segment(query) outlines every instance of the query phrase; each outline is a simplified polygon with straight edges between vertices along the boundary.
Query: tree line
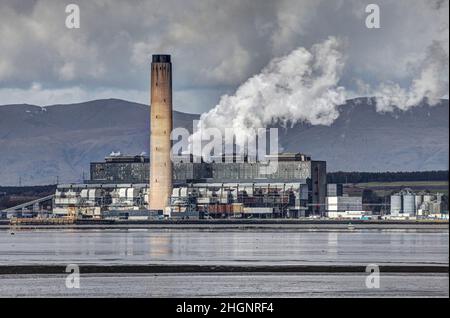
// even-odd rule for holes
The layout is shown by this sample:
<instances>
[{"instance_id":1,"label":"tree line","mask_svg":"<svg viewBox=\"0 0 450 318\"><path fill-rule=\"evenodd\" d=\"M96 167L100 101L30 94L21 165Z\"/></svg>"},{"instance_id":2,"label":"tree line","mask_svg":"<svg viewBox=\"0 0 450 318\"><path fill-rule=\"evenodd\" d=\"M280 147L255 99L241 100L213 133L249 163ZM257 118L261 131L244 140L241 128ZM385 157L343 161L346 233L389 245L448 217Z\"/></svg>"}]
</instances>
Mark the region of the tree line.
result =
<instances>
[{"instance_id":1,"label":"tree line","mask_svg":"<svg viewBox=\"0 0 450 318\"><path fill-rule=\"evenodd\" d=\"M448 181L449 174L449 170L434 170L432 171L425 171L403 172L344 172L340 171L338 172L331 172L327 173L327 183L355 183L378 182L414 181Z\"/></svg>"}]
</instances>

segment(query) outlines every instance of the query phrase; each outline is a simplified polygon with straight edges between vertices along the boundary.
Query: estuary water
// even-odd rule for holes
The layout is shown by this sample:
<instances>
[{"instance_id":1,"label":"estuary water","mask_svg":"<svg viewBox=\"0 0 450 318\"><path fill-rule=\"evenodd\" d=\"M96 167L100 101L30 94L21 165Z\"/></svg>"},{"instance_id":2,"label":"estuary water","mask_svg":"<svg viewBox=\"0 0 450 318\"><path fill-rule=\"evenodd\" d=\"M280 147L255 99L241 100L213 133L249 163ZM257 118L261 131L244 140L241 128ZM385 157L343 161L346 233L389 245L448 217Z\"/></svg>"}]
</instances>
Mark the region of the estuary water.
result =
<instances>
[{"instance_id":1,"label":"estuary water","mask_svg":"<svg viewBox=\"0 0 450 318\"><path fill-rule=\"evenodd\" d=\"M209 230L193 229L33 229L29 230L15 230L14 235L8 230L0 230L0 265L94 264L99 265L142 264L245 265L405 265L449 265L449 230L341 230L269 229L247 230L213 229ZM79 289L68 289L65 284L67 274L36 274L0 275L0 297L217 297L449 297L448 273L381 273L380 288L368 289L365 284L366 278L365 273L178 273L156 274L81 274Z\"/></svg>"},{"instance_id":2,"label":"estuary water","mask_svg":"<svg viewBox=\"0 0 450 318\"><path fill-rule=\"evenodd\" d=\"M12 236L9 230L0 230L0 265L39 264L66 264L70 263L85 264L165 264L274 265L278 264L313 265L332 265L403 264L409 265L432 264L449 264L449 232L440 230L304 230L295 229L255 230L239 230L219 229L215 230L185 229L34 229L32 230L16 230Z\"/></svg>"}]
</instances>

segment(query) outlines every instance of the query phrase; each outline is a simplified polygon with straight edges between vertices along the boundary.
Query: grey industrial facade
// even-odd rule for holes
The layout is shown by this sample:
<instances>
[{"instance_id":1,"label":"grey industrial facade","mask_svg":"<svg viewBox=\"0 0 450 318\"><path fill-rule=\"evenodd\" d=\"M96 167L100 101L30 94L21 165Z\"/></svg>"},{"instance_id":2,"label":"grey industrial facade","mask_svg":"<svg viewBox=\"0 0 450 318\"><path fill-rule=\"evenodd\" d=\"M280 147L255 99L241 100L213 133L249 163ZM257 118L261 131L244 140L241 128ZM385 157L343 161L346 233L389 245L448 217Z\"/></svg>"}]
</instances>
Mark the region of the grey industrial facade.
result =
<instances>
[{"instance_id":1,"label":"grey industrial facade","mask_svg":"<svg viewBox=\"0 0 450 318\"><path fill-rule=\"evenodd\" d=\"M308 213L320 214L324 212L327 188L326 181L326 161L312 161L310 157L300 154L285 154L277 155L277 169L268 176L262 172L267 163L257 162L249 162L246 157L242 158L242 162L225 162L225 158L220 158L210 163L196 162L191 157L174 160L173 167L173 181L175 187L198 183L211 184L240 183L268 184L283 183L306 183L308 187ZM90 167L91 179L85 182L99 184L106 183L146 184L149 180L149 157L140 156L109 156L102 162L92 162Z\"/></svg>"}]
</instances>

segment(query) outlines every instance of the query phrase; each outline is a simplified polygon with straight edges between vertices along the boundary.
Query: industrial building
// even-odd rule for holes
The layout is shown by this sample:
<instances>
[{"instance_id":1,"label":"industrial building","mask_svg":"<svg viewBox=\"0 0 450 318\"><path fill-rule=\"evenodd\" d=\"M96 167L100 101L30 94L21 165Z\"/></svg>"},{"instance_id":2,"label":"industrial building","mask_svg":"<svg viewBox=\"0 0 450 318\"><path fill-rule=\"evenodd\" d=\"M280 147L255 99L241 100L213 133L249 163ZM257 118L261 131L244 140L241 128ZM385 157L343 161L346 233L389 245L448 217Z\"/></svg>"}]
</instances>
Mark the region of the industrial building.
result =
<instances>
[{"instance_id":1,"label":"industrial building","mask_svg":"<svg viewBox=\"0 0 450 318\"><path fill-rule=\"evenodd\" d=\"M53 201L53 214L56 216L67 216L100 219L105 217L109 212L120 211L138 211L147 210L148 206L148 184L101 184L85 183L83 184L59 184L55 193Z\"/></svg>"},{"instance_id":2,"label":"industrial building","mask_svg":"<svg viewBox=\"0 0 450 318\"><path fill-rule=\"evenodd\" d=\"M420 193L415 193L410 189L407 188L390 196L390 214L394 217L423 217L438 216L442 214L446 207L442 199L443 195L442 194Z\"/></svg>"},{"instance_id":3,"label":"industrial building","mask_svg":"<svg viewBox=\"0 0 450 318\"><path fill-rule=\"evenodd\" d=\"M242 162L225 163L223 158L217 158L212 163L196 162L191 155L183 159L178 158L173 165L173 188L168 204L170 217L180 216L224 218L233 217L259 217L263 218L284 217L298 217L312 215L323 216L326 196L326 163L322 161L313 161L308 155L284 153L278 156L278 169L274 174L264 175L261 168L268 163L249 162L245 156ZM149 208L149 168L151 164L149 158L143 155L129 156L113 153L102 162L93 162L90 167L91 177L82 184L59 185L55 198L55 214L62 214L79 213L89 217L105 217L107 211L138 211Z\"/></svg>"},{"instance_id":4,"label":"industrial building","mask_svg":"<svg viewBox=\"0 0 450 318\"><path fill-rule=\"evenodd\" d=\"M84 181L87 183L103 184L108 183L128 184L149 183L150 166L149 162L149 158L143 155L131 156L126 156L119 153L112 153L102 162L90 162L90 179Z\"/></svg>"},{"instance_id":5,"label":"industrial building","mask_svg":"<svg viewBox=\"0 0 450 318\"><path fill-rule=\"evenodd\" d=\"M327 210L328 212L339 211L362 211L363 207L362 206L362 197L355 196L349 197L351 196L327 196Z\"/></svg>"},{"instance_id":6,"label":"industrial building","mask_svg":"<svg viewBox=\"0 0 450 318\"><path fill-rule=\"evenodd\" d=\"M313 215L324 216L327 190L326 177L326 162L312 160L310 156L299 153L284 153L267 155L262 158L254 158L239 154L228 155L216 154L211 162L204 162L201 158L190 155L171 155L172 107L172 65L170 55L152 55L151 69L150 150L150 157L142 155L123 155L119 153L113 153L100 162L91 162L90 167L90 178L79 184L58 184L53 200L53 213L57 216L67 216L89 218L134 218L141 219L157 217L184 218L248 218L299 217ZM267 166L276 162L277 168L267 175Z\"/></svg>"},{"instance_id":7,"label":"industrial building","mask_svg":"<svg viewBox=\"0 0 450 318\"><path fill-rule=\"evenodd\" d=\"M327 196L332 197L338 197L343 196L343 184L331 183L329 184L327 184Z\"/></svg>"},{"instance_id":8,"label":"industrial building","mask_svg":"<svg viewBox=\"0 0 450 318\"><path fill-rule=\"evenodd\" d=\"M126 210L129 215L136 211L146 210L172 217L295 217L311 215L323 216L325 211L326 183L326 162L312 160L309 156L299 153L272 154L258 160L244 155L236 155L228 156L216 154L211 162L205 162L200 158L189 155L179 155L171 156L172 104L172 67L170 55L153 55L151 69L151 103L150 120L151 124L150 141L151 153L150 158L143 155L129 156L113 153L102 162L93 162L90 166L90 179L81 184L59 185L55 197L55 214L74 214L97 218L116 215L123 215ZM276 160L277 168L273 173L267 174L265 167Z\"/></svg>"},{"instance_id":9,"label":"industrial building","mask_svg":"<svg viewBox=\"0 0 450 318\"><path fill-rule=\"evenodd\" d=\"M343 193L343 184L327 184L327 190L326 205L327 217L332 218L359 219L363 218L368 215L368 212L363 210L362 197L360 196L349 196Z\"/></svg>"},{"instance_id":10,"label":"industrial building","mask_svg":"<svg viewBox=\"0 0 450 318\"><path fill-rule=\"evenodd\" d=\"M68 216L74 218L117 219L182 218L293 218L310 216L353 219L367 217L367 212L363 210L362 197L344 195L342 184L326 184L326 162L314 160L302 153L282 153L267 155L262 158L254 158L244 154L214 155L211 161L205 162L201 158L191 155L171 155L172 107L172 65L170 55L152 55L151 69L150 150L150 157L143 155L123 155L119 153L112 153L103 160L90 163L90 177L82 183L72 184L58 184L55 194L4 210L8 218L13 215L24 215L29 211L48 211L43 206L52 202L52 216ZM444 208L441 195L416 194L406 189L391 196L391 215L395 217L441 215ZM277 168L268 175L266 167L276 161Z\"/></svg>"},{"instance_id":11,"label":"industrial building","mask_svg":"<svg viewBox=\"0 0 450 318\"><path fill-rule=\"evenodd\" d=\"M252 217L265 218L304 217L308 212L308 184L304 181L302 182L270 183L265 182L251 183L196 183L176 188L174 188L171 205L173 210L171 211L174 215L178 212L183 212L191 204L195 205L194 209L199 212L214 218L237 218Z\"/></svg>"}]
</instances>

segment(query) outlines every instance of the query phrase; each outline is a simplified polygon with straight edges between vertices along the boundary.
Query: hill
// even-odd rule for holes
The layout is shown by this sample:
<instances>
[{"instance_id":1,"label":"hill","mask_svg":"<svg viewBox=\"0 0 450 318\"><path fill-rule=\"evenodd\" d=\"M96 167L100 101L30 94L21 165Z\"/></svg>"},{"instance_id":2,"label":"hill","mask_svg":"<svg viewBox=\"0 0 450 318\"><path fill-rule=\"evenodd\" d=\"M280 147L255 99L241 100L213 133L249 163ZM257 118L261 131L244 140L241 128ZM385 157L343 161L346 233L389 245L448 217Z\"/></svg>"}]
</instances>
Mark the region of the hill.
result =
<instances>
[{"instance_id":1,"label":"hill","mask_svg":"<svg viewBox=\"0 0 450 318\"><path fill-rule=\"evenodd\" d=\"M90 161L100 161L113 150L128 154L138 154L144 151L148 153L149 143L149 106L115 99L106 99L66 105L55 105L44 107L23 104L0 106L0 185L17 185L20 177L22 185L50 184L55 182L58 175L59 182L76 182L82 180L83 173L88 177ZM286 151L310 153L314 159L328 161L328 171L405 171L428 170L448 170L449 139L448 100L444 100L437 106L420 105L405 112L377 113L374 106L365 99L355 99L340 107L340 117L330 126L313 126L306 124L299 124L291 128L283 128L279 133L282 147ZM174 127L185 127L192 130L192 120L197 119L198 115L174 111Z\"/></svg>"}]
</instances>

